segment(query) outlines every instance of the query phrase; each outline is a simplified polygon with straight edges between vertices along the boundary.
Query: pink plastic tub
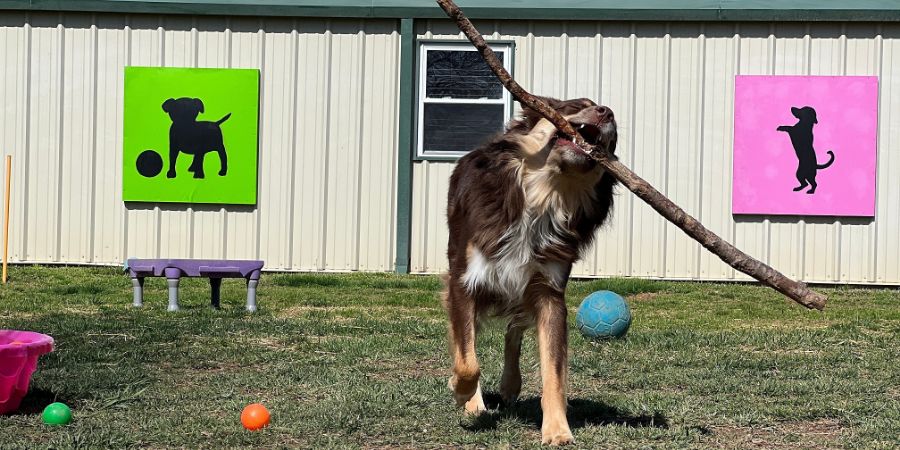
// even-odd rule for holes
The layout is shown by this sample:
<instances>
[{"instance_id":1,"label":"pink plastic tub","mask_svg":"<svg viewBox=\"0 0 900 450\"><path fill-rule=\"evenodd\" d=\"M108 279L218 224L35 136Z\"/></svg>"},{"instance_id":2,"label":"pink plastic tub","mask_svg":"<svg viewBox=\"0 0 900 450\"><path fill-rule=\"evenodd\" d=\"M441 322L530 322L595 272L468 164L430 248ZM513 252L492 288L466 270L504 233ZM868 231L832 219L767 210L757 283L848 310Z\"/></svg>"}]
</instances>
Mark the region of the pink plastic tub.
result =
<instances>
[{"instance_id":1,"label":"pink plastic tub","mask_svg":"<svg viewBox=\"0 0 900 450\"><path fill-rule=\"evenodd\" d=\"M5 414L17 410L28 389L31 377L37 366L37 361L40 356L53 350L53 337L34 332L13 330L0 330L0 414Z\"/></svg>"}]
</instances>

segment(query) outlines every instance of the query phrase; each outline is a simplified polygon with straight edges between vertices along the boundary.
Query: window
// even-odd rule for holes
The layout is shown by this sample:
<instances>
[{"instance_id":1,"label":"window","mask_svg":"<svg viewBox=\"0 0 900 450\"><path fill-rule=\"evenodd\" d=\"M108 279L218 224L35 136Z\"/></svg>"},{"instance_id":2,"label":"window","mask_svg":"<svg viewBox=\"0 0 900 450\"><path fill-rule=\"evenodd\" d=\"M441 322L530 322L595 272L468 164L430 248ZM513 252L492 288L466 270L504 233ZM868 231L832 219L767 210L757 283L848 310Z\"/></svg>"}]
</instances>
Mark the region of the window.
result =
<instances>
[{"instance_id":1,"label":"window","mask_svg":"<svg viewBox=\"0 0 900 450\"><path fill-rule=\"evenodd\" d=\"M417 138L417 158L454 158L464 155L492 135L503 131L505 124L511 116L512 107L510 96L475 49L468 44L452 43L422 42L419 48L419 68ZM491 47L506 69L511 72L511 43L491 43Z\"/></svg>"}]
</instances>

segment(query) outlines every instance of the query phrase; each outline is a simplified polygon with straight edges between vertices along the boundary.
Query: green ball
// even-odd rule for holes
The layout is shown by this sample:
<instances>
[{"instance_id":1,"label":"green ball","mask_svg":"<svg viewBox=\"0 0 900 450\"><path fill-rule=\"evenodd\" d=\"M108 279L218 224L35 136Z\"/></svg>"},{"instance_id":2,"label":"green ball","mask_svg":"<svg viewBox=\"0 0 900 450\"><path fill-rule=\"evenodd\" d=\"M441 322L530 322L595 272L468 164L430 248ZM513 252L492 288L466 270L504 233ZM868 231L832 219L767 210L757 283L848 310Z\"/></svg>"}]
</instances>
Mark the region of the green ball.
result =
<instances>
[{"instance_id":1,"label":"green ball","mask_svg":"<svg viewBox=\"0 0 900 450\"><path fill-rule=\"evenodd\" d=\"M49 405L43 410L42 416L44 424L53 425L66 425L72 420L72 413L70 409L66 404L60 402L56 402Z\"/></svg>"}]
</instances>

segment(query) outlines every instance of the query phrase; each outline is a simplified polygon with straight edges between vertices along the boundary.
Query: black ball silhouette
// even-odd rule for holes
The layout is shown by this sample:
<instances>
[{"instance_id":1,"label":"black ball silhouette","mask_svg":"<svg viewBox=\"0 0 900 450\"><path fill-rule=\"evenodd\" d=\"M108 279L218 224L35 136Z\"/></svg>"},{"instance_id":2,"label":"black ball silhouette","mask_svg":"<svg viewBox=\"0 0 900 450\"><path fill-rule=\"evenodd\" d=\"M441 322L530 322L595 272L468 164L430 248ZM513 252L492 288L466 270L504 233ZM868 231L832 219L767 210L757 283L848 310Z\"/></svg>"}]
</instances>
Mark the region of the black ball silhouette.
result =
<instances>
[{"instance_id":1,"label":"black ball silhouette","mask_svg":"<svg viewBox=\"0 0 900 450\"><path fill-rule=\"evenodd\" d=\"M137 157L136 166L138 173L145 177L150 178L157 176L162 171L163 163L162 157L154 150L145 150Z\"/></svg>"}]
</instances>

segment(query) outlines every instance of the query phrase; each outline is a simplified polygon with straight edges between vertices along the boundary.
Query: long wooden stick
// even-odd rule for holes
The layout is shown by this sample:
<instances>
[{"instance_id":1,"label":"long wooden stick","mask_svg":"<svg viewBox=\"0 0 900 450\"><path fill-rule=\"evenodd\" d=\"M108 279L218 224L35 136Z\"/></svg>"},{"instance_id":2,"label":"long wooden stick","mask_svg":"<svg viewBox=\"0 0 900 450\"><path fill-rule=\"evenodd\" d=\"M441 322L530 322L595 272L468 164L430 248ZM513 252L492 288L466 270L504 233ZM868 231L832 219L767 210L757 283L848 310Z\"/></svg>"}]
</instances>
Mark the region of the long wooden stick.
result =
<instances>
[{"instance_id":1,"label":"long wooden stick","mask_svg":"<svg viewBox=\"0 0 900 450\"><path fill-rule=\"evenodd\" d=\"M455 3L451 0L436 0L441 7L476 48L506 89L518 100L539 113L556 126L561 132L570 136L575 143L590 152L609 173L663 216L729 265L778 291L807 308L824 310L827 297L809 289L805 283L794 281L776 270L741 251L711 231L619 161L606 148L593 148L587 145L568 122L556 111L521 87L503 67L481 35Z\"/></svg>"},{"instance_id":2,"label":"long wooden stick","mask_svg":"<svg viewBox=\"0 0 900 450\"><path fill-rule=\"evenodd\" d=\"M5 198L4 229L4 246L2 272L2 280L3 284L6 284L7 280L8 248L9 228L10 191L11 169L11 155L6 155L6 175Z\"/></svg>"}]
</instances>

